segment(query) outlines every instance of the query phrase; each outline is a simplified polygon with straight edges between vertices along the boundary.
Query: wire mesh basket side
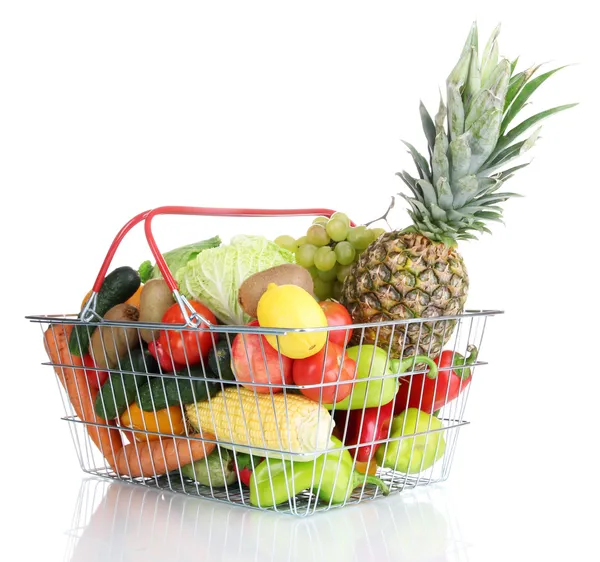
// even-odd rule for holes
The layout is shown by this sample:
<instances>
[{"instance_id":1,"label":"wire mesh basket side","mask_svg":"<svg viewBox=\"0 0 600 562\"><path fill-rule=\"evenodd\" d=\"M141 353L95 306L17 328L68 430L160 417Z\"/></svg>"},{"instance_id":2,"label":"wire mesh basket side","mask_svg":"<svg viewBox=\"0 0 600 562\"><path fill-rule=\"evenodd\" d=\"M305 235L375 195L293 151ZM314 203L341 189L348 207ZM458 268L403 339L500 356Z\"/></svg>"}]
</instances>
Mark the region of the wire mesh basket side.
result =
<instances>
[{"instance_id":1,"label":"wire mesh basket side","mask_svg":"<svg viewBox=\"0 0 600 562\"><path fill-rule=\"evenodd\" d=\"M170 342L181 340L211 343L207 353L199 353L197 362L167 366L147 351L149 344L141 337L141 328L123 324L83 323L75 319L36 318L44 332L69 332L74 326L103 329L104 364L89 366L72 354L46 364L55 368L64 411L81 469L91 474L255 508L303 515L377 498L389 493L445 480L449 476L460 428L466 424L465 411L473 374L481 363L480 354L486 320L492 314L481 312L454 318L445 352L463 359L446 370L438 353L439 372L434 379L427 376L435 366L430 356L395 356L391 346L381 347L376 336L373 348L385 358L382 372L373 369L374 360L363 361L369 347L361 343L352 346L348 337L344 338L343 358L354 352L356 366L353 380L339 380L340 371L327 373L324 364L321 379L314 384L295 385L292 368L258 327L245 327L236 332L231 326L216 326L207 331L162 325L155 326L157 333L168 331L173 339L162 340L171 353ZM255 475L254 491L240 481L238 461L245 454ZM382 431L352 438L352 423L357 426L367 418ZM108 450L98 450L98 434L118 436L122 449L130 452L125 463L117 442L110 441ZM119 338L127 340L127 352L111 361L107 351ZM81 415L81 403L93 402L96 417L93 421ZM74 393L65 386L65 374L81 373ZM415 325L449 324L449 319L421 319ZM327 329L329 337L337 330L348 335L349 326ZM308 422L308 428L299 440L293 432ZM383 398L390 385L395 390L391 403ZM363 379L357 373L366 363L369 371ZM327 338L323 358L334 348ZM365 327L352 326L355 336ZM374 397L380 401L376 406L367 402ZM219 352L228 358L219 361ZM468 377L456 376L468 371ZM444 404L436 409L436 400Z\"/></svg>"}]
</instances>

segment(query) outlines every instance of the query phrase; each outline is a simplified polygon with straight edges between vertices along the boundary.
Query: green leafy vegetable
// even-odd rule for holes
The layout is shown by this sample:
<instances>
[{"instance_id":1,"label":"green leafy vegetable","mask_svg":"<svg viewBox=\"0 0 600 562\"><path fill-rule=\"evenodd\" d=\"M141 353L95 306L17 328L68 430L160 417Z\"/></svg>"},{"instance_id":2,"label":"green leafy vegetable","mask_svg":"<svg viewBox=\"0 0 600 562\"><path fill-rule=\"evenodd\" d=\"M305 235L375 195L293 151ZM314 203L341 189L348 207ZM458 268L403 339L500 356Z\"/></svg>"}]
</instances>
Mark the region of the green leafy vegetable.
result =
<instances>
[{"instance_id":1,"label":"green leafy vegetable","mask_svg":"<svg viewBox=\"0 0 600 562\"><path fill-rule=\"evenodd\" d=\"M139 276L140 274L141 283L145 283L152 278L152 275L155 267L150 260L146 260L139 266L138 270Z\"/></svg>"},{"instance_id":2,"label":"green leafy vegetable","mask_svg":"<svg viewBox=\"0 0 600 562\"><path fill-rule=\"evenodd\" d=\"M295 263L295 255L262 236L239 235L232 238L230 244L203 251L176 272L175 278L179 285L180 292L188 298L200 301L212 310L219 320L226 324L240 325L248 323L251 319L242 309L238 301L239 286L251 275L272 267L286 263Z\"/></svg>"},{"instance_id":3,"label":"green leafy vegetable","mask_svg":"<svg viewBox=\"0 0 600 562\"><path fill-rule=\"evenodd\" d=\"M171 273L175 276L178 270L182 267L186 266L189 261L197 257L202 251L220 246L221 240L219 236L215 236L206 240L179 247L163 254L163 256ZM161 278L162 275L157 265L153 265L149 260L142 262L138 270L142 284L153 278Z\"/></svg>"}]
</instances>

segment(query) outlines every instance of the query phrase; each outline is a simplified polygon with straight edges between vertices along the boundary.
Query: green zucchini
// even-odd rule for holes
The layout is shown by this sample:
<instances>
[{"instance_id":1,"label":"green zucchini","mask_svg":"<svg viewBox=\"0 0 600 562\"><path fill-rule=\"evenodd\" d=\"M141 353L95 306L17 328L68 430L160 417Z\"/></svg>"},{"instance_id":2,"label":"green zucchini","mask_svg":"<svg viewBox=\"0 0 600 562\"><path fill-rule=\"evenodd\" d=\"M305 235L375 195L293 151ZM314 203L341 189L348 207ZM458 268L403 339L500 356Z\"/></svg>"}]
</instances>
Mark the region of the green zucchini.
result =
<instances>
[{"instance_id":1,"label":"green zucchini","mask_svg":"<svg viewBox=\"0 0 600 562\"><path fill-rule=\"evenodd\" d=\"M204 373L201 363L176 372L173 376L164 376L154 377L149 384L140 389L137 405L144 411L157 411L172 406L191 404L214 396L224 388L218 381L212 382L204 380L198 380L190 377L210 378L211 372Z\"/></svg>"},{"instance_id":2,"label":"green zucchini","mask_svg":"<svg viewBox=\"0 0 600 562\"><path fill-rule=\"evenodd\" d=\"M114 306L125 302L137 291L141 283L140 277L138 272L129 266L123 266L115 269L106 276L99 291L97 296L94 310L98 316L103 317ZM81 357L88 352L90 340L96 326L75 325L69 340L69 349L72 354L76 356Z\"/></svg>"},{"instance_id":3,"label":"green zucchini","mask_svg":"<svg viewBox=\"0 0 600 562\"><path fill-rule=\"evenodd\" d=\"M157 362L147 349L137 348L130 351L120 359L120 371L126 371L125 373L119 372L112 372L102 386L95 400L95 410L97 415L105 420L111 420L120 416L135 399L138 393L148 386L148 381L154 379L159 372L159 368ZM140 374L131 374L131 372Z\"/></svg>"},{"instance_id":4,"label":"green zucchini","mask_svg":"<svg viewBox=\"0 0 600 562\"><path fill-rule=\"evenodd\" d=\"M229 345L226 339L221 339L209 352L207 360L209 369L216 378L234 381L235 377L231 367L231 357Z\"/></svg>"}]
</instances>

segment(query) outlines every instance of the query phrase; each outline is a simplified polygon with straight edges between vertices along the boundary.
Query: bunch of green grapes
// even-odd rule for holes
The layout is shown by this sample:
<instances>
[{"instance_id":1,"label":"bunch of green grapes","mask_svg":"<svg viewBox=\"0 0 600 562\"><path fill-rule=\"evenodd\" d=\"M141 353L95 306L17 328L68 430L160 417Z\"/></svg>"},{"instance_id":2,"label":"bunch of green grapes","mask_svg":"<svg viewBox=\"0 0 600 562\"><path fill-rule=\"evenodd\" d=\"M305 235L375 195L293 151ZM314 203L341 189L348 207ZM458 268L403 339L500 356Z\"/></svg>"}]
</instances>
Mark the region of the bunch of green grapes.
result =
<instances>
[{"instance_id":1,"label":"bunch of green grapes","mask_svg":"<svg viewBox=\"0 0 600 562\"><path fill-rule=\"evenodd\" d=\"M330 298L340 299L343 283L360 254L376 239L386 231L382 228L368 228L364 226L351 227L349 217L345 213L336 212L330 218L321 216L314 219L304 235L299 238L295 238L289 235L283 235L276 238L274 242L295 254L297 264L309 270L314 282L314 293L320 301Z\"/></svg>"}]
</instances>

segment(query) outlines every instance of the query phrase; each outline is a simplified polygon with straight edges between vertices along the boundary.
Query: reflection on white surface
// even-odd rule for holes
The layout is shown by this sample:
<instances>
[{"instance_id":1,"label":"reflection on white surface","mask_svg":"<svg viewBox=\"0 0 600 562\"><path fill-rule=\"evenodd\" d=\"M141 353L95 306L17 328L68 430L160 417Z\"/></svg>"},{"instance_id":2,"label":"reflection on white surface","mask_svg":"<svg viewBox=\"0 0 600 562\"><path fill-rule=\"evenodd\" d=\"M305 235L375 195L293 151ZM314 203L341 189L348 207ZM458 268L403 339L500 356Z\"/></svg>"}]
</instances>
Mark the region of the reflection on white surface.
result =
<instances>
[{"instance_id":1,"label":"reflection on white surface","mask_svg":"<svg viewBox=\"0 0 600 562\"><path fill-rule=\"evenodd\" d=\"M191 560L261 561L328 561L402 560L420 562L469 562L467 547L461 537L458 522L453 519L443 488L432 487L407 491L390 497L300 518L289 515L255 510L148 488L138 485L87 477L82 482L74 514L65 560L70 562L121 561L165 562Z\"/></svg>"}]
</instances>

